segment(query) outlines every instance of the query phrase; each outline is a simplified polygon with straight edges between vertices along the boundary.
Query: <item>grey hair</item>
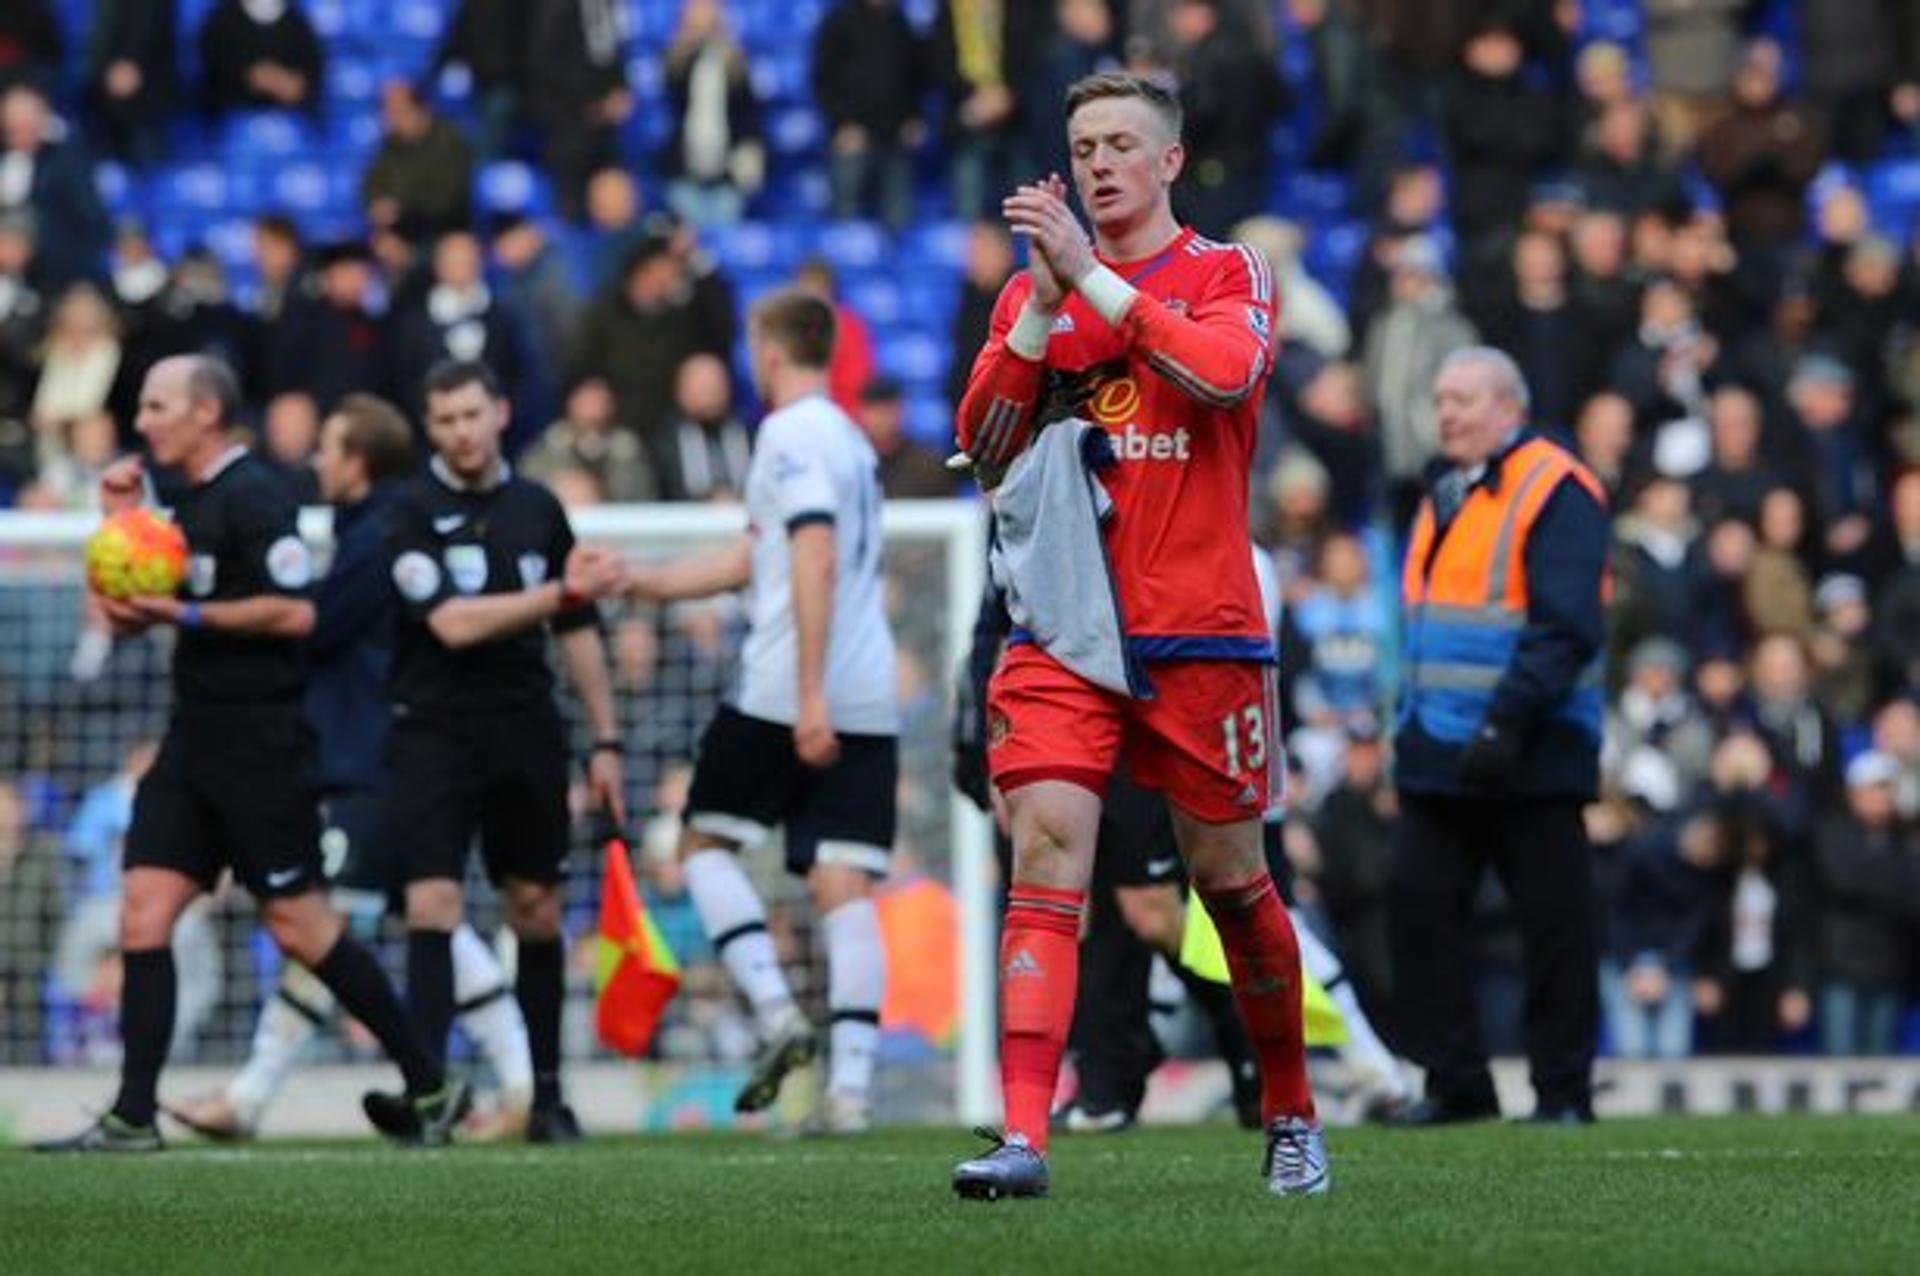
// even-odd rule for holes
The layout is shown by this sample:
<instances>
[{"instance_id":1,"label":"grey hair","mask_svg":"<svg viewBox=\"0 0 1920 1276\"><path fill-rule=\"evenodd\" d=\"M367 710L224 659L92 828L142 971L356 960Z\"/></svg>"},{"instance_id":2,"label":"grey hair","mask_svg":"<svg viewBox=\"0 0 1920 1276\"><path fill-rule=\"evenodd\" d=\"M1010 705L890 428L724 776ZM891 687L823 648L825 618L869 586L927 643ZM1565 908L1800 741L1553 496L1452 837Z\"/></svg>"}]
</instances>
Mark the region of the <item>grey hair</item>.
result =
<instances>
[{"instance_id":1,"label":"grey hair","mask_svg":"<svg viewBox=\"0 0 1920 1276\"><path fill-rule=\"evenodd\" d=\"M188 356L186 387L191 401L212 401L218 406L222 426L230 426L236 422L243 405L242 396L237 376L229 364L214 356L200 354Z\"/></svg>"},{"instance_id":2,"label":"grey hair","mask_svg":"<svg viewBox=\"0 0 1920 1276\"><path fill-rule=\"evenodd\" d=\"M1518 405L1523 415L1531 414L1531 394L1523 372L1514 359L1505 352L1492 346L1480 345L1459 349L1446 356L1441 363L1438 372L1443 374L1452 367L1464 365L1479 365L1491 368L1501 383L1500 390Z\"/></svg>"}]
</instances>

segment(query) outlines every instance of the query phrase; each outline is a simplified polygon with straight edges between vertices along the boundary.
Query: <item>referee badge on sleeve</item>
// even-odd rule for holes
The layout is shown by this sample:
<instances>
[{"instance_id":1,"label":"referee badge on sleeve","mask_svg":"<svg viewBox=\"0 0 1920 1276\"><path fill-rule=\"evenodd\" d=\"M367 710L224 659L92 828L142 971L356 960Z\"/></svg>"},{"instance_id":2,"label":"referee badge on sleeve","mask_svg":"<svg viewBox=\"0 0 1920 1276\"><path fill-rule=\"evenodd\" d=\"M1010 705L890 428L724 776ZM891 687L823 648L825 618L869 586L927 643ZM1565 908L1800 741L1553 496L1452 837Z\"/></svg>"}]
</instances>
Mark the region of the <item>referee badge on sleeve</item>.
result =
<instances>
[{"instance_id":1,"label":"referee badge on sleeve","mask_svg":"<svg viewBox=\"0 0 1920 1276\"><path fill-rule=\"evenodd\" d=\"M311 583L313 571L311 551L299 537L291 534L281 537L272 543L266 554L266 565L269 577L276 586L288 590L301 590Z\"/></svg>"},{"instance_id":2,"label":"referee badge on sleeve","mask_svg":"<svg viewBox=\"0 0 1920 1276\"><path fill-rule=\"evenodd\" d=\"M404 599L417 604L432 597L439 589L441 581L440 569L431 556L417 550L412 550L401 554L393 563L392 574L395 586Z\"/></svg>"},{"instance_id":3,"label":"referee badge on sleeve","mask_svg":"<svg viewBox=\"0 0 1920 1276\"><path fill-rule=\"evenodd\" d=\"M537 553L526 553L519 556L517 562L519 574L523 587L527 589L535 588L546 582L548 574L548 563L545 556Z\"/></svg>"},{"instance_id":4,"label":"referee badge on sleeve","mask_svg":"<svg viewBox=\"0 0 1920 1276\"><path fill-rule=\"evenodd\" d=\"M456 589L465 594L475 594L481 592L487 581L487 565L484 546L476 544L461 544L447 547L444 553L444 560L448 575Z\"/></svg>"},{"instance_id":5,"label":"referee badge on sleeve","mask_svg":"<svg viewBox=\"0 0 1920 1276\"><path fill-rule=\"evenodd\" d=\"M212 555L196 554L189 557L187 567L187 583L189 592L196 597L205 597L212 593L216 585L217 567L216 559Z\"/></svg>"}]
</instances>

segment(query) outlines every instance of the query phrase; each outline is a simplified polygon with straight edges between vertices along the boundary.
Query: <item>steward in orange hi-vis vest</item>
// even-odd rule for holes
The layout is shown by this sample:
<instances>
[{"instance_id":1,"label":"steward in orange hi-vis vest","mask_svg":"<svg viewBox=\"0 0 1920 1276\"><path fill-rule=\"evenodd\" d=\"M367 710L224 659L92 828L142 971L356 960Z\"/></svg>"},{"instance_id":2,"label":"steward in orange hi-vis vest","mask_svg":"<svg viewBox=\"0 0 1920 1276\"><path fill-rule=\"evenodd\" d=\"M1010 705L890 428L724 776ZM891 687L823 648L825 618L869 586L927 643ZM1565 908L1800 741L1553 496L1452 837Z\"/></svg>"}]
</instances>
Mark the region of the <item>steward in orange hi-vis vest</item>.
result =
<instances>
[{"instance_id":1,"label":"steward in orange hi-vis vest","mask_svg":"<svg viewBox=\"0 0 1920 1276\"><path fill-rule=\"evenodd\" d=\"M1603 703L1598 652L1604 635L1603 585L1592 565L1605 559L1605 492L1596 478L1567 450L1539 436L1525 433L1490 460L1443 527L1433 494L1423 500L1414 522L1402 583L1406 644L1399 732L1401 784L1417 792L1471 792L1475 785L1461 774L1460 757L1485 727L1494 726L1522 750L1508 788L1535 794L1590 795L1596 784Z\"/></svg>"}]
</instances>

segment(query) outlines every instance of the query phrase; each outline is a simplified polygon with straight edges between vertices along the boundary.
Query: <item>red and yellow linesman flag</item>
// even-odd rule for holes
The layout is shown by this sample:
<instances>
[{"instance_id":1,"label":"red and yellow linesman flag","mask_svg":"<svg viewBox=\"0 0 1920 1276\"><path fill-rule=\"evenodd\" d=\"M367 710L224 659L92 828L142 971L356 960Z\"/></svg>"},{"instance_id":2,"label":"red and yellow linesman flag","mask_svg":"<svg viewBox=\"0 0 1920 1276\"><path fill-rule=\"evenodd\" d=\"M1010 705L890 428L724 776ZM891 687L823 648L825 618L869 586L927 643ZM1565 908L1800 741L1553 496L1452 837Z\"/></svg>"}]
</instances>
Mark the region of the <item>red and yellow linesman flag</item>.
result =
<instances>
[{"instance_id":1,"label":"red and yellow linesman flag","mask_svg":"<svg viewBox=\"0 0 1920 1276\"><path fill-rule=\"evenodd\" d=\"M681 986L681 967L642 905L624 840L615 836L606 846L599 923L595 1021L598 1038L609 1048L629 1056L639 1056L647 1050L664 1010Z\"/></svg>"}]
</instances>

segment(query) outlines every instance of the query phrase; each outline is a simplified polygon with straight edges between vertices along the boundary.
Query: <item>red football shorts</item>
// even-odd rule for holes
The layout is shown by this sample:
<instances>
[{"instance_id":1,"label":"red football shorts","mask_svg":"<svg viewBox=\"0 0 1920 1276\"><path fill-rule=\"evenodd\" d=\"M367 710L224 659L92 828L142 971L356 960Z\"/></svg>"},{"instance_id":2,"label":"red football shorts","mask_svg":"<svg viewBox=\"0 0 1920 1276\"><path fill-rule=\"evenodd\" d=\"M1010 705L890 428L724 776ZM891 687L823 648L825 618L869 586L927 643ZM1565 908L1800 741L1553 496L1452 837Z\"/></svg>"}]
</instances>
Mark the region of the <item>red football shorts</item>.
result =
<instances>
[{"instance_id":1,"label":"red football shorts","mask_svg":"<svg viewBox=\"0 0 1920 1276\"><path fill-rule=\"evenodd\" d=\"M1228 823L1261 818L1282 788L1276 679L1272 666L1252 662L1191 660L1156 662L1149 667L1155 696L1138 700L1098 687L1070 671L1032 643L1009 646L993 676L988 691L988 763L994 783L1005 793L1045 779L1071 782L1102 796L1119 759L1125 757L1130 780L1161 792L1184 812L1205 823Z\"/></svg>"}]
</instances>

